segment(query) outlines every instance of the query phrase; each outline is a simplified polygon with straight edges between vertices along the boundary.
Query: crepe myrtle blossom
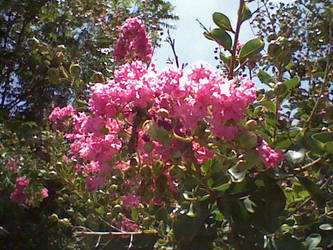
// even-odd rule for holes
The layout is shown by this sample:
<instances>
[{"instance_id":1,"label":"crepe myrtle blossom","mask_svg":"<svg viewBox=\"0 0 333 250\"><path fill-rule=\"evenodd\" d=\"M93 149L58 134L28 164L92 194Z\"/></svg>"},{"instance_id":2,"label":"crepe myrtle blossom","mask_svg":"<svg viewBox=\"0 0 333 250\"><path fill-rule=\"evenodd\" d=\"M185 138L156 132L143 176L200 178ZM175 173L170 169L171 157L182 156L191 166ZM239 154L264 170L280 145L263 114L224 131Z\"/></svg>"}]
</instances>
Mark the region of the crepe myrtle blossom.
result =
<instances>
[{"instance_id":1,"label":"crepe myrtle blossom","mask_svg":"<svg viewBox=\"0 0 333 250\"><path fill-rule=\"evenodd\" d=\"M122 65L115 71L114 78L105 84L96 83L91 89L92 93L89 102L91 113L75 113L74 107L68 106L61 109L57 108L50 114L50 120L56 122L71 115L73 124L72 131L65 136L71 143L70 147L71 159L77 162L76 170L89 175L86 181L89 190L94 190L105 183L104 173L118 169L122 171L119 166L120 162L110 163L123 147L129 144L130 135L136 132L137 137L135 145L141 161L145 164L153 164L157 159L169 164L174 157L183 157L184 146L178 140L170 136L174 132L181 136L191 136L197 128L200 121L204 121L210 129L211 135L226 141L232 140L239 131L237 123L244 118L247 106L255 100L256 94L253 82L246 78L241 78L237 80L228 80L212 67L204 63L194 65L186 70L170 67L158 73L153 66L149 70L146 64L139 61L135 61L129 64ZM199 164L209 159L213 159L215 155L194 141L192 149ZM135 118L139 111L144 123L152 124L152 128L145 132L140 126L133 132ZM270 157L267 164L272 165Z\"/></svg>"},{"instance_id":2,"label":"crepe myrtle blossom","mask_svg":"<svg viewBox=\"0 0 333 250\"><path fill-rule=\"evenodd\" d=\"M270 147L267 143L266 141L262 140L262 141L259 147L256 148L257 151L262 160L266 167L271 168L275 168L279 163L285 159L285 155L279 150L275 150Z\"/></svg>"},{"instance_id":3,"label":"crepe myrtle blossom","mask_svg":"<svg viewBox=\"0 0 333 250\"><path fill-rule=\"evenodd\" d=\"M215 154L194 140L192 145L188 148L179 138L193 138L200 121L206 124L210 135L226 142L232 140L239 131L238 122L244 118L247 107L256 99L256 93L253 82L246 78L242 78L229 80L218 71L206 63L199 63L185 69L176 68L172 66L158 73L153 64L147 65L151 62L152 48L141 20L137 18L130 18L119 28L120 34L114 52L115 61L128 62L120 66L114 73L114 78L103 83L96 83L91 89L91 97L89 103L90 113L76 113L73 107L55 108L48 119L58 124L67 117L71 117L73 124L72 131L65 136L70 143L70 152L72 161L77 163L75 169L88 176L86 182L88 189L92 191L104 184L108 172L117 171L125 172L128 167L128 159L119 159L123 151L131 147L128 153L137 152L137 161L149 166L160 160L165 167L162 174L167 177L170 188L172 181L167 169L174 160L179 161L193 160L186 151L191 150L196 161L200 164L209 159L215 158ZM128 197L124 196L124 205L130 204L135 206L136 202L128 202ZM143 129L143 124L149 124L148 128ZM143 176L139 176L138 183Z\"/></svg>"},{"instance_id":4,"label":"crepe myrtle blossom","mask_svg":"<svg viewBox=\"0 0 333 250\"><path fill-rule=\"evenodd\" d=\"M69 105L67 106L62 108L56 107L52 112L49 117L49 121L50 120L54 122L61 121L68 117L70 117L75 113L75 109L71 106L73 105Z\"/></svg>"},{"instance_id":5,"label":"crepe myrtle blossom","mask_svg":"<svg viewBox=\"0 0 333 250\"><path fill-rule=\"evenodd\" d=\"M27 203L28 201L24 191L28 186L30 182L25 175L21 177L17 178L15 184L15 189L10 195L10 199L15 203Z\"/></svg>"},{"instance_id":6,"label":"crepe myrtle blossom","mask_svg":"<svg viewBox=\"0 0 333 250\"><path fill-rule=\"evenodd\" d=\"M143 62L148 63L151 61L153 49L148 37L144 26L139 18L135 17L136 18L130 18L126 20L124 24L119 29L120 32L113 55L116 61L126 61L126 59L134 59L139 60Z\"/></svg>"},{"instance_id":7,"label":"crepe myrtle blossom","mask_svg":"<svg viewBox=\"0 0 333 250\"><path fill-rule=\"evenodd\" d=\"M137 208L139 205L141 201L141 198L138 196L134 194L127 194L129 195L125 195L120 198L122 198L122 202L124 207L129 209L132 208Z\"/></svg>"}]
</instances>

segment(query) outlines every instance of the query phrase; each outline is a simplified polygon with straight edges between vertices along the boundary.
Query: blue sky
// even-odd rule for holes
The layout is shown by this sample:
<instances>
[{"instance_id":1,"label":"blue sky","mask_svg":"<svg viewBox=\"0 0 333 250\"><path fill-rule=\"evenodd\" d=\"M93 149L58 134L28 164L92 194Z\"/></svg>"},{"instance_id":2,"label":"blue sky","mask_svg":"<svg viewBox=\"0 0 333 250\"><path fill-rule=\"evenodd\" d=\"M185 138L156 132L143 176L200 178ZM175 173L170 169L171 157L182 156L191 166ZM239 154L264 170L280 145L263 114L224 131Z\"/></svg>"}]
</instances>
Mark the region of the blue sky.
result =
<instances>
[{"instance_id":1,"label":"blue sky","mask_svg":"<svg viewBox=\"0 0 333 250\"><path fill-rule=\"evenodd\" d=\"M205 61L214 66L217 65L217 61L215 60L213 51L216 46L216 43L206 39L202 34L203 30L195 20L199 19L208 29L216 27L212 20L212 14L215 12L221 12L229 17L229 18L234 28L236 24L239 0L169 0L175 7L175 12L179 17L179 21L174 22L176 28L170 31L171 35L176 41L176 50L180 63L194 63L198 61ZM167 66L166 62L169 57L173 59L173 55L170 45L163 41L161 48L155 49L153 60L159 70ZM240 42L243 43L255 37L251 29L248 20L242 26L240 36ZM257 9L257 0L249 4L249 8L253 10ZM290 2L294 0L270 0L274 2ZM163 39L165 39L165 34Z\"/></svg>"},{"instance_id":2,"label":"blue sky","mask_svg":"<svg viewBox=\"0 0 333 250\"><path fill-rule=\"evenodd\" d=\"M175 22L176 29L170 31L171 35L176 41L176 50L180 63L194 63L198 61L205 61L215 66L218 62L214 59L214 55L213 51L216 46L214 42L208 40L202 35L203 31L196 19L199 19L208 29L216 27L212 20L212 14L215 12L221 12L228 16L234 28L235 26L239 0L169 0L175 7L175 14L179 15L180 20ZM173 59L172 51L170 45L164 42L163 41L161 48L155 49L153 60L157 67L157 69L162 69L166 66L166 62L169 57ZM245 42L254 37L248 22L245 22L242 26L240 38L240 42ZM256 7L256 3L251 3L255 9Z\"/></svg>"}]
</instances>

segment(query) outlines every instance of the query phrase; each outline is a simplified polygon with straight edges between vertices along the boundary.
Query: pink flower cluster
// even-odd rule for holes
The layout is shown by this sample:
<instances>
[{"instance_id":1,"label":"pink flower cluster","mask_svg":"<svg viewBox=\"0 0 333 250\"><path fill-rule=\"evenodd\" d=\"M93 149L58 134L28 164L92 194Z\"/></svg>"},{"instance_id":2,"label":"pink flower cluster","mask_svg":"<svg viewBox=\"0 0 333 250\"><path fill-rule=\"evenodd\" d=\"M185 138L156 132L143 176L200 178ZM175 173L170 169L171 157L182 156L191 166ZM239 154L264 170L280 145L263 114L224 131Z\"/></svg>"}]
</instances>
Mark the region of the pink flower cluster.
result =
<instances>
[{"instance_id":1,"label":"pink flower cluster","mask_svg":"<svg viewBox=\"0 0 333 250\"><path fill-rule=\"evenodd\" d=\"M118 38L114 52L114 57L116 61L123 61L127 59L138 60L148 63L151 61L152 53L153 49L151 44L147 36L144 26L141 21L141 20L135 17L136 18L131 18L126 20L124 25L120 27L120 34Z\"/></svg>"},{"instance_id":2,"label":"pink flower cluster","mask_svg":"<svg viewBox=\"0 0 333 250\"><path fill-rule=\"evenodd\" d=\"M135 232L138 230L138 224L131 220L126 217L122 217L122 220L121 231L126 232L130 231Z\"/></svg>"},{"instance_id":3,"label":"pink flower cluster","mask_svg":"<svg viewBox=\"0 0 333 250\"><path fill-rule=\"evenodd\" d=\"M10 158L7 163L6 165L6 169L14 174L16 174L18 169L18 166L15 160L11 158Z\"/></svg>"},{"instance_id":4,"label":"pink flower cluster","mask_svg":"<svg viewBox=\"0 0 333 250\"><path fill-rule=\"evenodd\" d=\"M32 197L28 198L26 194L24 193L25 189L29 186L30 182L25 175L21 177L17 178L15 184L15 190L10 194L10 198L12 202L17 203L24 203L28 205L31 205L35 199ZM40 193L41 198L43 199L48 197L49 196L47 188L43 188Z\"/></svg>"},{"instance_id":5,"label":"pink flower cluster","mask_svg":"<svg viewBox=\"0 0 333 250\"><path fill-rule=\"evenodd\" d=\"M88 190L92 191L104 184L106 174L111 171L119 171L124 172L133 167L133 162L137 161L143 164L152 165L158 161L162 161L166 168L160 171L159 178L155 175L147 190L156 191L163 193L166 185L169 192L173 192L177 189L168 172L168 167L172 165L174 161L192 161L200 165L207 160L215 158L215 154L196 141L195 134L200 122L207 124L207 129L211 135L226 141L232 140L238 132L238 122L244 118L247 106L255 100L256 94L253 82L245 78L230 81L210 66L202 63L185 70L171 67L159 73L155 69L152 64L149 71L147 65L151 60L152 48L142 23L138 18L130 18L120 29L120 35L113 55L117 61L128 61L132 62L120 66L114 73L114 79L110 80L105 84L97 83L91 89L92 93L89 103L91 114L76 113L72 106L54 109L49 118L57 124L67 117L71 117L73 122L73 130L65 136L71 142L70 151L72 155L71 162L76 162L76 169L87 176L86 181ZM122 202L125 207L136 207L141 202L141 198L133 195L122 195ZM144 185L145 179L137 170L138 175L133 185ZM139 153L135 159L131 156L125 159L120 156L126 154L131 155L135 152ZM192 143L182 141L181 138L192 138Z\"/></svg>"},{"instance_id":6,"label":"pink flower cluster","mask_svg":"<svg viewBox=\"0 0 333 250\"><path fill-rule=\"evenodd\" d=\"M114 79L109 81L105 84L98 83L92 87L92 94L89 103L92 114L88 115L82 113L74 114L74 110L71 106L61 109L56 108L50 116L50 120L57 122L65 117L71 116L73 121L73 131L65 136L71 142L70 151L78 163L76 168L89 175L86 181L89 190L94 190L105 182L104 173L114 170L114 166L121 166L122 170L130 166L129 162L118 162L111 164L113 158L123 147L129 145L130 135L134 133L134 124L139 115L142 125L146 121L151 124L150 133L136 126L137 138L136 149L140 154L141 161L146 164L151 164L158 159L167 163L178 154L181 158L185 150L183 143L172 136L174 132L182 137L192 136L201 120L206 122L209 126L212 135L228 141L232 140L238 132L237 122L244 118L247 106L254 101L256 94L253 82L245 78L237 80L229 80L221 76L219 72L205 64L196 65L187 71L171 67L160 73L156 72L154 68L148 70L146 64L136 60L130 64L124 64L114 73ZM197 161L200 164L209 159L213 159L215 155L197 142L193 142L192 150ZM161 132L165 134L163 138L158 138ZM150 144L151 149L147 150L146 143ZM128 133L129 137L123 135Z\"/></svg>"},{"instance_id":7,"label":"pink flower cluster","mask_svg":"<svg viewBox=\"0 0 333 250\"><path fill-rule=\"evenodd\" d=\"M205 147L201 146L200 144L196 142L192 142L192 146L194 153L195 157L197 160L199 164L201 164L207 160L210 160L215 158L215 154L211 152Z\"/></svg>"},{"instance_id":8,"label":"pink flower cluster","mask_svg":"<svg viewBox=\"0 0 333 250\"><path fill-rule=\"evenodd\" d=\"M52 112L49 117L50 120L54 122L61 121L68 117L71 117L74 113L75 112L74 108L70 105L67 106L63 108L56 107Z\"/></svg>"},{"instance_id":9,"label":"pink flower cluster","mask_svg":"<svg viewBox=\"0 0 333 250\"><path fill-rule=\"evenodd\" d=\"M24 190L26 189L29 184L30 181L25 177L27 176L22 176L24 177L17 178L15 184L15 190L10 194L10 198L13 202L18 203L28 203L28 201L25 194L24 195Z\"/></svg>"},{"instance_id":10,"label":"pink flower cluster","mask_svg":"<svg viewBox=\"0 0 333 250\"><path fill-rule=\"evenodd\" d=\"M122 196L122 202L124 207L129 209L131 208L138 207L141 201L141 198L138 196L134 194L130 194Z\"/></svg>"},{"instance_id":11,"label":"pink flower cluster","mask_svg":"<svg viewBox=\"0 0 333 250\"><path fill-rule=\"evenodd\" d=\"M75 111L73 107L70 105L67 106L62 108L56 107L49 116L49 120L53 121L56 124L57 128L57 129L61 130L65 127L64 126L63 120L73 115Z\"/></svg>"},{"instance_id":12,"label":"pink flower cluster","mask_svg":"<svg viewBox=\"0 0 333 250\"><path fill-rule=\"evenodd\" d=\"M266 167L271 168L275 168L279 163L285 159L285 157L283 153L279 150L274 150L263 140L262 139L261 145L256 149L260 156Z\"/></svg>"}]
</instances>

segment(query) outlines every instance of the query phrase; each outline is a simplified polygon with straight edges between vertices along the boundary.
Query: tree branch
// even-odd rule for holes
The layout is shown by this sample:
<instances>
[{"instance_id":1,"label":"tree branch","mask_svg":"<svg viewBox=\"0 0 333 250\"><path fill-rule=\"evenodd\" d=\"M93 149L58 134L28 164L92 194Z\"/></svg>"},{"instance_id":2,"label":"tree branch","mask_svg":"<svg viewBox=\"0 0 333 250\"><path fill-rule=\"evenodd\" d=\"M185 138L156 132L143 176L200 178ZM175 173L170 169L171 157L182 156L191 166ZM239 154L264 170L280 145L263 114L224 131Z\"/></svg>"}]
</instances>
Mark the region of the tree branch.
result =
<instances>
[{"instance_id":1,"label":"tree branch","mask_svg":"<svg viewBox=\"0 0 333 250\"><path fill-rule=\"evenodd\" d=\"M235 37L232 51L231 52L231 56L232 56L230 65L230 69L228 78L229 80L233 78L234 76L234 72L236 61L236 53L239 36L241 23L242 23L242 16L244 5L245 4L244 0L240 0L240 2L238 12L237 27L236 25Z\"/></svg>"}]
</instances>

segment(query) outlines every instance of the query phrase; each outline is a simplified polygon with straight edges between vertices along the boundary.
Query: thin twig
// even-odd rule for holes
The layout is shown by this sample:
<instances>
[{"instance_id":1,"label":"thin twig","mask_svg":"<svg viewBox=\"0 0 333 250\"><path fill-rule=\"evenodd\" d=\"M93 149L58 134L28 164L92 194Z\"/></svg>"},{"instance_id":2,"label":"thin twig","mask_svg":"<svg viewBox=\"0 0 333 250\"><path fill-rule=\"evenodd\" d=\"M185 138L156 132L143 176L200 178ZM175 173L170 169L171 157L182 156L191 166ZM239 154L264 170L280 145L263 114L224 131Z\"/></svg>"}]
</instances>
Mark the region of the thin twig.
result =
<instances>
[{"instance_id":1,"label":"thin twig","mask_svg":"<svg viewBox=\"0 0 333 250\"><path fill-rule=\"evenodd\" d=\"M279 95L277 93L275 100L275 118L274 118L277 122L278 124L279 118L280 101ZM281 63L278 70L278 74L277 78L278 82L282 82L283 74L284 73L282 68L282 64ZM273 139L274 141L276 140L277 132L277 126L274 127Z\"/></svg>"},{"instance_id":2,"label":"thin twig","mask_svg":"<svg viewBox=\"0 0 333 250\"><path fill-rule=\"evenodd\" d=\"M74 232L74 235L77 236L122 236L147 235L154 235L158 233L155 231L150 230L150 231L132 232L95 232L85 231L79 232L81 231Z\"/></svg>"},{"instance_id":3,"label":"thin twig","mask_svg":"<svg viewBox=\"0 0 333 250\"><path fill-rule=\"evenodd\" d=\"M313 166L314 166L319 163L325 158L321 157L317 159L310 163L305 165L302 167L294 169L294 170L298 172L302 172Z\"/></svg>"},{"instance_id":4,"label":"thin twig","mask_svg":"<svg viewBox=\"0 0 333 250\"><path fill-rule=\"evenodd\" d=\"M326 85L327 85L328 80L328 76L330 68L330 61L331 49L333 41L332 36L332 31L331 26L332 22L330 22L329 29L329 42L327 52L327 61L324 76L323 83L322 81L320 93L316 102L306 123L305 122L305 127L308 128L317 110L321 99L323 99Z\"/></svg>"},{"instance_id":5,"label":"thin twig","mask_svg":"<svg viewBox=\"0 0 333 250\"><path fill-rule=\"evenodd\" d=\"M166 42L168 42L170 44L175 60L175 62L178 69L179 67L179 62L178 57L175 50L175 39L172 39L170 33L170 32L168 29L167 31L168 37L167 35Z\"/></svg>"},{"instance_id":6,"label":"thin twig","mask_svg":"<svg viewBox=\"0 0 333 250\"><path fill-rule=\"evenodd\" d=\"M236 62L236 53L239 36L241 23L242 23L242 16L244 5L245 4L244 0L240 0L240 2L238 12L238 17L237 21L235 37L232 51L231 52L231 57L232 55L230 66L229 77L227 78L232 79L234 75L234 70Z\"/></svg>"}]
</instances>

